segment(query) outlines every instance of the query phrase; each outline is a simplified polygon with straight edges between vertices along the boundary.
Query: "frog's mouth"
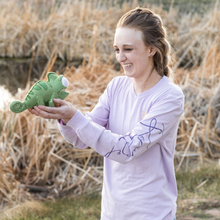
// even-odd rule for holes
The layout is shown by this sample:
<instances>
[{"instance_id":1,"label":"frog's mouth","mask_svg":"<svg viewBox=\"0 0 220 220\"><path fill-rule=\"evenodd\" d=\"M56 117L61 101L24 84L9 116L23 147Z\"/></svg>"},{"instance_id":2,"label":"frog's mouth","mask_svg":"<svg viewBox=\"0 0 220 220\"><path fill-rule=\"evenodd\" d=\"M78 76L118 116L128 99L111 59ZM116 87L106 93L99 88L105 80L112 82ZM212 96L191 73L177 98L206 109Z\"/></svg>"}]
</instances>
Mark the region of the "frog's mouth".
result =
<instances>
[{"instance_id":1,"label":"frog's mouth","mask_svg":"<svg viewBox=\"0 0 220 220\"><path fill-rule=\"evenodd\" d=\"M62 90L59 91L62 92L66 93L66 89L62 89Z\"/></svg>"},{"instance_id":2,"label":"frog's mouth","mask_svg":"<svg viewBox=\"0 0 220 220\"><path fill-rule=\"evenodd\" d=\"M60 90L59 94L61 99L65 99L69 94L70 93L63 90Z\"/></svg>"}]
</instances>

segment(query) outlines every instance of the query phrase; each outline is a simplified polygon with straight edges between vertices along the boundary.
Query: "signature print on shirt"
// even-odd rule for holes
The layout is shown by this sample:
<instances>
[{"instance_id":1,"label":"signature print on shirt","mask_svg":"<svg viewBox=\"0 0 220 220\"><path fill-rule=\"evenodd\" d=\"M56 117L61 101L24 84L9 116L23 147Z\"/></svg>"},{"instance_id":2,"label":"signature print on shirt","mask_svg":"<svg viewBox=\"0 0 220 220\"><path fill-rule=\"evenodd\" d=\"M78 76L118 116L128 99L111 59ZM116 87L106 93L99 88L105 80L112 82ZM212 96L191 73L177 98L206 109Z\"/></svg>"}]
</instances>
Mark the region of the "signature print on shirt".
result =
<instances>
[{"instance_id":1,"label":"signature print on shirt","mask_svg":"<svg viewBox=\"0 0 220 220\"><path fill-rule=\"evenodd\" d=\"M141 126L149 128L147 130L147 131L141 134L134 134L133 137L131 133L119 138L119 141L124 141L124 145L122 149L117 150L114 145L111 150L111 151L104 155L107 159L112 153L116 153L118 155L127 155L125 156L130 157L134 156L134 152L136 152L144 143L144 141L147 137L148 143L146 147L148 150L148 148L151 143L151 133L155 130L159 131L158 132L158 135L163 135L164 128L164 124L162 124L162 129L157 127L157 122L156 118L154 118L150 121L149 125L145 124L142 122L140 122ZM137 145L131 152L130 148L134 142L134 141L138 141Z\"/></svg>"}]
</instances>

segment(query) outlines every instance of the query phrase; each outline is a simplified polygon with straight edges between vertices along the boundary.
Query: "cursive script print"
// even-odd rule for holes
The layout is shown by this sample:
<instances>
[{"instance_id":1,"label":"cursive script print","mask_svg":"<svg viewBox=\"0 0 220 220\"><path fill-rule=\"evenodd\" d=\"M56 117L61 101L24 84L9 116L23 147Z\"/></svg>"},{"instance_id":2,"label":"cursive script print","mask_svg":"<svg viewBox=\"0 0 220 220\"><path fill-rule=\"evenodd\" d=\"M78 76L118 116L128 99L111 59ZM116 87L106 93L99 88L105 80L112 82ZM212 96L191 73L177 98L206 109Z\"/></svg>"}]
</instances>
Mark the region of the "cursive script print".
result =
<instances>
[{"instance_id":1,"label":"cursive script print","mask_svg":"<svg viewBox=\"0 0 220 220\"><path fill-rule=\"evenodd\" d=\"M115 146L112 147L111 151L105 154L106 159L107 158L113 153L117 153L117 155L127 155L125 156L130 157L134 156L134 153L143 145L145 140L147 139L147 144L146 148L148 149L150 144L151 144L151 135L153 131L158 131L158 133L157 134L162 136L163 134L164 128L164 124L160 124L162 128L157 127L157 122L156 118L154 118L150 121L149 125L142 122L140 122L141 126L143 126L145 131L145 127L147 131L141 134L134 134L133 137L131 133L119 138L119 141L123 141L124 143L122 149L115 149ZM136 140L137 142L136 146L132 151L131 148L132 145Z\"/></svg>"}]
</instances>

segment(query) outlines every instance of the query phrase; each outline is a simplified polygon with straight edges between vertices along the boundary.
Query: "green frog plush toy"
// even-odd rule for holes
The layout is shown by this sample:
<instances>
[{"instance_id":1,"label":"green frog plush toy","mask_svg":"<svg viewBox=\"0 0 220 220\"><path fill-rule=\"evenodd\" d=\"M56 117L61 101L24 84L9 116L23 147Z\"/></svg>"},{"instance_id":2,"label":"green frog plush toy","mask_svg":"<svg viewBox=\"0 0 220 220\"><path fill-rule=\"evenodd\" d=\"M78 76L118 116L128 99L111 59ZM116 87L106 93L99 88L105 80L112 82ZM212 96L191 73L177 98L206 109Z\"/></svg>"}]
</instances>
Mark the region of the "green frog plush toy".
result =
<instances>
[{"instance_id":1,"label":"green frog plush toy","mask_svg":"<svg viewBox=\"0 0 220 220\"><path fill-rule=\"evenodd\" d=\"M15 113L19 113L22 112L27 109L32 108L35 106L41 105L53 107L55 106L53 100L54 98L65 99L69 94L69 92L64 91L68 86L69 83L67 79L62 75L58 76L57 74L53 72L49 72L48 74L47 72L47 81L41 81L41 80L35 83L31 88L25 98L23 102L19 101L13 101L10 105L10 110Z\"/></svg>"}]
</instances>

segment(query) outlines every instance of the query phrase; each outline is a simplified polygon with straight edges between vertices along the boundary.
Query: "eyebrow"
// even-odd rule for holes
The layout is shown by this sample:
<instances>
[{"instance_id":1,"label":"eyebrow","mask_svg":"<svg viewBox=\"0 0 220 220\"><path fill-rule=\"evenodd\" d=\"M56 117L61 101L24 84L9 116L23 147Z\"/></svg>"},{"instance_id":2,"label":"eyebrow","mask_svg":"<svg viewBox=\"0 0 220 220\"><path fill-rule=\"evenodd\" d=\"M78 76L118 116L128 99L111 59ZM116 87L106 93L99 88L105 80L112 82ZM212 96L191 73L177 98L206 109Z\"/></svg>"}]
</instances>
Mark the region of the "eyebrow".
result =
<instances>
[{"instance_id":1,"label":"eyebrow","mask_svg":"<svg viewBox=\"0 0 220 220\"><path fill-rule=\"evenodd\" d=\"M136 47L134 45L130 44L124 44L121 46L129 46ZM113 47L117 47L118 46L113 44Z\"/></svg>"}]
</instances>

